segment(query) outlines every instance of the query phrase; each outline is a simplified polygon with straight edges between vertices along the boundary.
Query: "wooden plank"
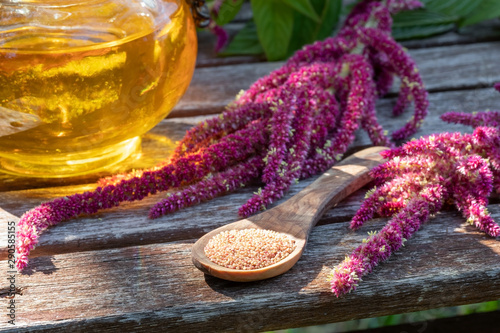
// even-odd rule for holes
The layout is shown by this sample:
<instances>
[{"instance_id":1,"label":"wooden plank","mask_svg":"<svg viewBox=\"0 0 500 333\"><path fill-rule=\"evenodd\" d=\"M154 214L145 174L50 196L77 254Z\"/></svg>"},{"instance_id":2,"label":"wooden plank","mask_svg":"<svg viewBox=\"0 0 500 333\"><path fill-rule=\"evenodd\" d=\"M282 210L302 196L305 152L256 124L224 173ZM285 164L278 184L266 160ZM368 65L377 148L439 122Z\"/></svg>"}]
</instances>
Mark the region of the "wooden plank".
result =
<instances>
[{"instance_id":1,"label":"wooden plank","mask_svg":"<svg viewBox=\"0 0 500 333\"><path fill-rule=\"evenodd\" d=\"M500 242L487 236L468 225L454 211L439 214L428 223L399 251L364 279L358 290L341 299L337 299L330 293L327 279L330 269L359 244L369 230L379 230L386 221L379 219L365 226L358 232L349 231L347 222L315 227L304 255L295 267L284 275L265 281L244 284L224 281L204 275L191 264L190 250L193 240L187 241L65 254L35 258L27 272L16 276L16 286L22 289L22 295L16 295L17 330L28 327L32 330L57 332L70 330L111 332L136 330L156 332L175 331L189 332L210 331L259 331L311 325L492 300L500 299ZM500 213L500 205L490 205L490 209L497 218ZM1 321L0 328L7 329L9 324ZM4 309L8 300L4 298L0 304Z\"/></svg>"},{"instance_id":2,"label":"wooden plank","mask_svg":"<svg viewBox=\"0 0 500 333\"><path fill-rule=\"evenodd\" d=\"M411 55L416 62L428 91L437 91L467 89L472 89L491 86L496 82L500 81L500 73L496 68L497 59L496 55L500 52L500 42L473 44L410 50ZM195 72L192 82L185 95L174 109L169 117L182 117L216 113L221 112L224 108L242 89L246 89L259 78L282 66L283 62L262 63L203 68L198 68ZM393 87L392 92L398 91L398 85L396 82Z\"/></svg>"},{"instance_id":3,"label":"wooden plank","mask_svg":"<svg viewBox=\"0 0 500 333\"><path fill-rule=\"evenodd\" d=\"M223 197L153 220L147 218L149 208L166 195L161 193L147 198L139 202L125 203L118 207L90 216L77 218L50 229L41 237L39 245L33 254L38 255L117 247L155 243L160 239L164 241L172 241L197 237L213 229L238 219L237 210L258 188L254 186L244 189ZM418 135L426 135L437 132L448 131L471 131L468 127L457 125L450 125L439 120L439 115L451 109L466 108L470 110L492 108L495 104L500 106L500 95L492 89L475 89L477 90L434 93L430 95L432 110ZM24 212L48 200L92 189L96 185L88 184L63 187L58 187L6 192L0 193L1 208L18 217ZM358 208L366 190L361 190L341 203L338 207L326 213L318 224L323 224L348 220ZM402 120L394 120L390 114L391 100L383 100L378 108L382 110L380 117L382 125L390 130L395 130ZM369 140L365 133L359 132L353 148L357 149L369 145ZM283 200L288 198L316 179L312 178L293 186ZM169 130L176 121L166 120L154 131ZM34 181L27 179L21 185L28 186ZM1 234L7 230L3 226L0 230L0 239L5 236Z\"/></svg>"}]
</instances>

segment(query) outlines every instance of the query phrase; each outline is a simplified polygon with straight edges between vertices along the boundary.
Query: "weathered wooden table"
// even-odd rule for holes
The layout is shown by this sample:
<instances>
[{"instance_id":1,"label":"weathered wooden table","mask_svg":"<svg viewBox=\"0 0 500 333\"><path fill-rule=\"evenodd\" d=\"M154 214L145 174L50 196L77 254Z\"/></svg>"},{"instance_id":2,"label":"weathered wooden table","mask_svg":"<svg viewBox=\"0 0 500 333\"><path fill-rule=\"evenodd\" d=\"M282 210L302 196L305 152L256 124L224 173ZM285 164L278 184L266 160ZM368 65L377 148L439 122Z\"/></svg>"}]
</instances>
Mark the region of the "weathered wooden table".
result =
<instances>
[{"instance_id":1,"label":"weathered wooden table","mask_svg":"<svg viewBox=\"0 0 500 333\"><path fill-rule=\"evenodd\" d=\"M63 223L43 234L28 269L22 274L8 273L6 253L2 251L0 329L8 331L92 332L147 331L152 332L255 331L304 326L500 299L500 241L486 236L467 224L457 211L442 212L428 223L399 251L367 277L356 291L341 300L330 293L327 276L331 268L362 241L368 230L379 230L387 220L377 219L356 232L348 230L348 222L358 207L366 189L362 189L328 212L313 231L305 253L297 265L284 275L264 281L252 283L232 283L204 275L191 264L190 249L195 240L206 232L237 219L237 209L256 188L246 188L237 192L155 220L147 219L148 210L163 194ZM444 131L471 131L467 127L442 123L438 118L444 111L493 109L500 107L500 95L490 87L500 79L498 60L500 52L500 22L495 21L460 35L452 34L406 44L417 63L430 94L430 113L418 135ZM175 143L193 123L211 114L220 112L239 90L247 88L254 80L278 67L281 63L266 63L250 57L218 59L211 55L210 42L201 42L198 67L188 92L172 114L143 138L143 155L120 166L116 171L149 166L169 156ZM0 237L5 251L8 222L17 220L21 214L46 200L91 189L98 176L58 180L37 180L0 176ZM401 125L409 115L393 119L390 112L393 94L379 101L377 108L383 126L390 131ZM15 326L8 323L9 303L7 296L10 274L15 276ZM488 208L500 222L500 204L494 200ZM370 141L360 132L353 149L368 145ZM310 183L312 179L293 186L287 198ZM498 316L498 312L485 317Z\"/></svg>"}]
</instances>

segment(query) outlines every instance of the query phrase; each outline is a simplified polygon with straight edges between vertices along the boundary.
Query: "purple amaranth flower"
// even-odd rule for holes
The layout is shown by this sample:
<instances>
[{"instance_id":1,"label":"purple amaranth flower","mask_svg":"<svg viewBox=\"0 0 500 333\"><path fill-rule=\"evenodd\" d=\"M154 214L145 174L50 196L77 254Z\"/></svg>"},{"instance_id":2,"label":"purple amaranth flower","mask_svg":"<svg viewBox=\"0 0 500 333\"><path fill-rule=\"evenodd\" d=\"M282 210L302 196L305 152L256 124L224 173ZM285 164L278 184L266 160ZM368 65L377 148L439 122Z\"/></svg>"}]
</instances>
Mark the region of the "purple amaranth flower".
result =
<instances>
[{"instance_id":1,"label":"purple amaranth flower","mask_svg":"<svg viewBox=\"0 0 500 333\"><path fill-rule=\"evenodd\" d=\"M298 177L300 173L304 159L308 152L310 142L313 113L317 111L318 105L316 98L313 94L312 86L302 85L296 87L296 92L292 113L294 108L307 110L302 112L294 112L297 113L292 122L292 128L295 130L291 133L290 144L290 148L283 152L283 159L278 167L278 170L274 172L274 176L261 191L248 200L239 210L239 215L245 217L250 215L267 206L284 195L291 185ZM283 129L271 128L271 131L283 132ZM270 162L269 159L270 155L268 154L265 159L266 164ZM265 167L264 172L269 171ZM266 180L263 175L264 182Z\"/></svg>"},{"instance_id":2,"label":"purple amaranth flower","mask_svg":"<svg viewBox=\"0 0 500 333\"><path fill-rule=\"evenodd\" d=\"M274 113L270 120L270 135L269 148L265 160L266 161L263 172L262 179L265 183L269 183L273 181L277 174L286 154L287 146L289 146L291 126L292 120L295 116L293 110L296 110L296 96L291 92L284 90L283 93L290 94L288 103L283 101L283 99L278 99L278 101L273 107L275 108Z\"/></svg>"},{"instance_id":3,"label":"purple amaranth flower","mask_svg":"<svg viewBox=\"0 0 500 333\"><path fill-rule=\"evenodd\" d=\"M469 222L492 237L499 237L500 227L491 217L486 208L489 196L493 189L497 189L494 178L500 176L498 169L500 165L500 130L492 127L477 127L472 134L450 133L437 134L406 143L401 147L386 151L381 155L391 159L370 171L378 185L368 193L367 197L351 221L351 228L356 229L373 217L375 213L392 218L380 232L371 236L347 258L333 269L331 284L333 293L340 296L355 289L361 277L369 272L380 262L386 259L428 219L429 215L437 212L445 202L453 201L458 209ZM468 121L475 123L475 119L469 117ZM483 115L476 115L480 119L484 119Z\"/></svg>"},{"instance_id":4,"label":"purple amaranth flower","mask_svg":"<svg viewBox=\"0 0 500 333\"><path fill-rule=\"evenodd\" d=\"M495 129L491 128L485 128L475 132L474 140L478 143L482 144L483 150L487 151L487 156L495 156L489 160L492 167L493 178L493 186L495 190L500 193L500 151L498 142L500 139L495 133ZM482 126L487 126L500 128L500 111L488 111L486 112L476 112L472 114L466 114L455 112L449 112L442 115L441 119L448 122L468 125L473 127Z\"/></svg>"},{"instance_id":5,"label":"purple amaranth flower","mask_svg":"<svg viewBox=\"0 0 500 333\"><path fill-rule=\"evenodd\" d=\"M279 124L271 123L271 132L281 133L290 137L290 144L288 149L281 152L282 159L279 164L275 162L275 155L267 155L264 160L268 167L272 161L276 169L272 174L275 178L262 178L267 185L257 193L244 205L239 210L240 215L246 217L266 207L284 194L293 182L299 177L303 162L309 151L311 139L311 129L313 125L314 115L323 111L322 96L315 93L315 87L328 87L334 70L328 66L316 64L304 67L296 75L291 75L285 86L286 91L293 96L291 105L282 104L277 106L287 110L295 115L291 123L293 131L289 132ZM264 168L264 172L268 172L269 168Z\"/></svg>"},{"instance_id":6,"label":"purple amaranth flower","mask_svg":"<svg viewBox=\"0 0 500 333\"><path fill-rule=\"evenodd\" d=\"M401 82L400 93L393 108L393 114L394 116L398 116L402 114L405 110L411 103L411 99L412 99L409 86L408 86L406 82Z\"/></svg>"},{"instance_id":7,"label":"purple amaranth flower","mask_svg":"<svg viewBox=\"0 0 500 333\"><path fill-rule=\"evenodd\" d=\"M483 126L500 127L500 111L489 111L487 112L476 112L472 114L456 112L448 112L440 116L441 119L447 122L466 125L474 127Z\"/></svg>"},{"instance_id":8,"label":"purple amaranth flower","mask_svg":"<svg viewBox=\"0 0 500 333\"><path fill-rule=\"evenodd\" d=\"M359 127L361 120L364 116L370 112L371 103L370 98L373 94L373 84L371 68L366 61L361 55L347 55L343 57L344 71L346 72L339 71L339 75L345 75L349 82L348 88L347 106L344 111L340 116L338 130L335 131L323 147L316 147L316 153L314 158L306 160L303 168L302 179L309 175L324 171L332 165L338 160L355 138L355 132Z\"/></svg>"},{"instance_id":9,"label":"purple amaranth flower","mask_svg":"<svg viewBox=\"0 0 500 333\"><path fill-rule=\"evenodd\" d=\"M499 82L495 84L494 87L496 90L500 92L500 82Z\"/></svg>"},{"instance_id":10,"label":"purple amaranth flower","mask_svg":"<svg viewBox=\"0 0 500 333\"><path fill-rule=\"evenodd\" d=\"M375 87L375 83L367 85L367 93L369 97L367 100L368 104L363 115L361 119L361 126L367 133L370 139L374 145L392 147L393 145L389 138L385 135L383 127L379 123L376 116L376 112L375 103L376 99L375 96L376 92Z\"/></svg>"},{"instance_id":11,"label":"purple amaranth flower","mask_svg":"<svg viewBox=\"0 0 500 333\"><path fill-rule=\"evenodd\" d=\"M488 202L488 198L493 188L493 175L490 169L488 161L477 155L472 155L461 160L456 167L458 171L453 180L453 197L456 203L457 208L462 211L464 216L470 224L474 225L479 229L494 237L500 235L500 228L494 221L488 213L486 206Z\"/></svg>"},{"instance_id":12,"label":"purple amaranth flower","mask_svg":"<svg viewBox=\"0 0 500 333\"><path fill-rule=\"evenodd\" d=\"M442 200L443 190L440 185L429 185L420 194L409 201L405 208L396 214L380 232L372 234L341 263L334 268L331 274L331 283L332 291L339 297L356 289L362 277L372 271L375 266L382 261L386 260L393 252L398 250L404 243L409 238L413 235L428 218L430 214L433 214L440 209Z\"/></svg>"},{"instance_id":13,"label":"purple amaranth flower","mask_svg":"<svg viewBox=\"0 0 500 333\"><path fill-rule=\"evenodd\" d=\"M350 226L353 229L357 229L363 225L363 223L373 218L376 212L377 213L382 216L388 217L393 215L403 208L412 197L411 193L419 193L422 189L423 185L419 182L414 182L415 178L415 174L411 173L394 179L388 180L384 183L368 192L360 208L351 221Z\"/></svg>"},{"instance_id":14,"label":"purple amaranth flower","mask_svg":"<svg viewBox=\"0 0 500 333\"><path fill-rule=\"evenodd\" d=\"M393 21L391 16L391 12L388 10L386 8L382 3L376 3L378 4L377 8L372 10L373 15L372 16L371 20L375 22L377 29L389 35L391 34L392 27Z\"/></svg>"},{"instance_id":15,"label":"purple amaranth flower","mask_svg":"<svg viewBox=\"0 0 500 333\"><path fill-rule=\"evenodd\" d=\"M207 146L209 143L214 142L227 135L235 132L243 128L253 121L263 118L267 118L270 114L270 105L267 103L248 103L238 107L230 104L225 111L217 117L205 120L201 122L188 131L182 140L178 143L173 155L170 159L174 160L189 153L195 152L199 149Z\"/></svg>"},{"instance_id":16,"label":"purple amaranth flower","mask_svg":"<svg viewBox=\"0 0 500 333\"><path fill-rule=\"evenodd\" d=\"M227 31L225 29L218 25L214 24L214 25L210 27L210 31L217 37L217 39L215 47L215 52L218 53L226 46L229 40L229 35Z\"/></svg>"},{"instance_id":17,"label":"purple amaranth flower","mask_svg":"<svg viewBox=\"0 0 500 333\"><path fill-rule=\"evenodd\" d=\"M313 116L313 121L310 140L310 146L316 147L320 147L324 145L327 139L330 128L335 128L337 119L339 115L340 109L335 95L326 90L317 95L318 100L317 105L317 112ZM310 159L314 155L315 151L309 149L308 156ZM328 127L324 125L328 123Z\"/></svg>"},{"instance_id":18,"label":"purple amaranth flower","mask_svg":"<svg viewBox=\"0 0 500 333\"><path fill-rule=\"evenodd\" d=\"M428 105L427 92L424 86L415 64L408 54L404 52L403 47L397 43L389 36L378 30L371 28L360 28L361 32L360 37L363 42L377 50L386 54L392 64L394 71L400 76L403 83L403 87L407 86L410 89L402 89L399 99L409 98L413 99L415 106L414 116L404 127L399 130L394 132L392 135L395 140L401 140L415 133L417 129L421 126L423 120L427 114Z\"/></svg>"},{"instance_id":19,"label":"purple amaranth flower","mask_svg":"<svg viewBox=\"0 0 500 333\"><path fill-rule=\"evenodd\" d=\"M228 170L214 174L210 174L204 179L193 185L189 185L177 192L171 194L166 198L154 205L149 214L150 218L154 219L164 215L186 207L192 206L198 203L209 200L226 193L231 192L241 187L245 186L250 182L258 177L263 164L261 156L254 156L244 162L233 167Z\"/></svg>"},{"instance_id":20,"label":"purple amaranth flower","mask_svg":"<svg viewBox=\"0 0 500 333\"><path fill-rule=\"evenodd\" d=\"M302 68L290 76L281 89L283 90L284 96L278 100L275 113L276 117L280 117L284 114L290 115L287 121L272 121L275 117L271 117L270 129L271 133L270 148L265 159L266 163L262 178L265 183L271 183L283 171L279 171L283 165L298 171L302 166L302 162L309 151L311 135L310 131L313 124L314 115L321 111L323 106L318 98L322 95L315 92L321 89L325 91L334 84L335 76L339 73L338 69L331 65L320 63L315 63ZM296 156L291 159L286 160L286 154ZM282 101L289 100L289 104ZM334 104L330 108L336 109ZM290 185L284 185L286 189Z\"/></svg>"}]
</instances>

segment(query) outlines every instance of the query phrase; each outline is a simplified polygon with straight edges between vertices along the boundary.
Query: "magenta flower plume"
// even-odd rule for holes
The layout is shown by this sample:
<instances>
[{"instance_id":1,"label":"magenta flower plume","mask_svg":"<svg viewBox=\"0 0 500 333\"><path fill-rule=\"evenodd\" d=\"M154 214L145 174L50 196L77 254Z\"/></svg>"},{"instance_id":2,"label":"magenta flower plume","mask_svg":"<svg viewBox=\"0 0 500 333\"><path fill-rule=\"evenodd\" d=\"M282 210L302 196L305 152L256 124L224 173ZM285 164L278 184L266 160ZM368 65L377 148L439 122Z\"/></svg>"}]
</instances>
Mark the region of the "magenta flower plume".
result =
<instances>
[{"instance_id":1,"label":"magenta flower plume","mask_svg":"<svg viewBox=\"0 0 500 333\"><path fill-rule=\"evenodd\" d=\"M227 170L214 175L210 174L202 180L193 185L189 185L182 189L170 195L156 204L150 211L149 217L154 219L177 210L194 205L201 202L206 201L245 186L250 182L259 176L259 173L262 167L262 157L256 156Z\"/></svg>"},{"instance_id":2,"label":"magenta flower plume","mask_svg":"<svg viewBox=\"0 0 500 333\"><path fill-rule=\"evenodd\" d=\"M456 207L471 224L493 237L500 236L500 226L492 219L487 210L488 198L493 190L499 191L498 182L500 166L500 129L492 127L477 127L472 134L446 133L433 135L406 143L401 147L392 149L382 154L388 161L372 170L371 174L376 180L377 186L368 192L367 197L351 221L351 228L356 229L376 214L392 218L380 232L372 234L342 262L333 269L331 276L332 291L339 297L355 289L362 277L372 271L377 264L385 260L419 229L421 225L427 221L429 216L437 212L445 202L454 202ZM444 118L475 124L481 123L485 118L496 116L479 113L472 115L460 115L455 113Z\"/></svg>"},{"instance_id":3,"label":"magenta flower plume","mask_svg":"<svg viewBox=\"0 0 500 333\"><path fill-rule=\"evenodd\" d=\"M226 193L253 182L260 182L263 188L238 210L241 216L247 216L264 209L283 196L295 181L326 170L339 160L354 140L356 131L361 128L366 131L374 144L393 146L377 119L376 100L388 90L395 75L403 81L401 101L413 101L415 107L413 119L403 128L392 134L394 139L403 139L417 130L427 112L427 95L415 65L404 49L390 37L392 22L391 13L417 6L418 2L411 0L394 0L385 2L364 0L355 7L337 36L307 46L297 52L280 68L260 79L228 105L223 113L192 128L179 143L172 157L153 168L105 178L99 181L95 190L58 199L45 203L24 214L20 219L17 240L18 270L26 268L29 253L37 245L40 234L47 228L65 220L117 206L124 201L140 200L149 195L167 192L167 197L162 198L151 210L149 217L154 218ZM380 208L390 212L405 206L402 201L395 205L385 204ZM478 208L468 206L469 216L478 216ZM224 31L214 28L222 42L225 38Z\"/></svg>"},{"instance_id":4,"label":"magenta flower plume","mask_svg":"<svg viewBox=\"0 0 500 333\"><path fill-rule=\"evenodd\" d=\"M440 118L446 122L466 125L474 127L484 126L500 128L500 111L489 111L475 112L471 114L467 113L455 112L454 111L443 114ZM500 91L500 82L494 85L495 90Z\"/></svg>"},{"instance_id":5,"label":"magenta flower plume","mask_svg":"<svg viewBox=\"0 0 500 333\"><path fill-rule=\"evenodd\" d=\"M215 0L212 5L210 9L210 14L211 18L210 22L208 26L209 31L216 37L215 50L216 53L220 52L227 45L229 41L229 35L227 31L222 27L217 24L216 21L219 17L221 15L220 11L223 4L225 0ZM224 15L224 13L221 14Z\"/></svg>"},{"instance_id":6,"label":"magenta flower plume","mask_svg":"<svg viewBox=\"0 0 500 333\"><path fill-rule=\"evenodd\" d=\"M500 127L500 111L489 111L487 112L477 112L473 114L468 114L457 112L448 112L444 114L439 117L443 120L447 122L465 125L476 127L481 126Z\"/></svg>"},{"instance_id":7,"label":"magenta flower plume","mask_svg":"<svg viewBox=\"0 0 500 333\"><path fill-rule=\"evenodd\" d=\"M430 214L435 213L440 207L442 200L442 188L438 185L429 185L420 195L413 198L407 203L406 207L396 214L380 232L371 234L368 238L364 240L363 244L354 250L352 254L344 259L344 261L335 267L331 274L331 287L333 292L339 297L356 289L362 277L372 271L375 266L380 262L386 260L393 252L398 250L408 238L412 236L428 218Z\"/></svg>"},{"instance_id":8,"label":"magenta flower plume","mask_svg":"<svg viewBox=\"0 0 500 333\"><path fill-rule=\"evenodd\" d=\"M217 41L215 47L215 52L217 53L224 49L224 48L228 43L229 39L229 35L227 31L223 28L222 27L217 25L214 25L210 27L210 31L217 37Z\"/></svg>"}]
</instances>

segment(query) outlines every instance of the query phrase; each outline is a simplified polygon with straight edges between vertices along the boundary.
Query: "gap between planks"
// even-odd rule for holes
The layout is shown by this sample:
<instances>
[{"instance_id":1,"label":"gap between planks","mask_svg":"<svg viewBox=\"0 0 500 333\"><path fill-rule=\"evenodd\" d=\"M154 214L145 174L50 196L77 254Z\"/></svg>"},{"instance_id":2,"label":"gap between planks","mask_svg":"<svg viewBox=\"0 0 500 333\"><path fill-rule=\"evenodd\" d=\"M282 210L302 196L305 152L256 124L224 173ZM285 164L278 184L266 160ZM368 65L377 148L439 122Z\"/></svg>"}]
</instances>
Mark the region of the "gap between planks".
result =
<instances>
[{"instance_id":1,"label":"gap between planks","mask_svg":"<svg viewBox=\"0 0 500 333\"><path fill-rule=\"evenodd\" d=\"M430 91L458 90L480 88L491 86L496 82L500 81L500 73L495 66L497 62L496 56L500 51L500 41L493 42L418 49L409 51L421 73L426 88ZM190 86L184 96L168 117L184 117L211 114L221 112L227 104L231 102L242 89L246 89L259 78L269 74L273 70L282 66L284 62L245 64L203 68L197 68ZM398 91L399 83L395 82L391 91L393 93Z\"/></svg>"},{"instance_id":2,"label":"gap between planks","mask_svg":"<svg viewBox=\"0 0 500 333\"><path fill-rule=\"evenodd\" d=\"M356 291L339 300L330 293L327 278L330 269L365 238L368 230L380 230L386 219L377 219L356 232L349 231L347 223L319 226L314 229L303 257L293 269L277 278L251 283L236 283L205 276L191 264L190 249L193 241L177 242L40 257L32 260L28 274L17 274L17 286L23 289L23 295L16 296L18 328L65 330L73 328L83 331L100 328L105 332L116 332L121 330L176 331L188 332L207 331L260 331L333 322L500 299L500 243L468 225L454 212L444 212L432 219L386 262L376 267L374 272L367 276ZM8 328L7 323L0 323L0 328Z\"/></svg>"}]
</instances>

